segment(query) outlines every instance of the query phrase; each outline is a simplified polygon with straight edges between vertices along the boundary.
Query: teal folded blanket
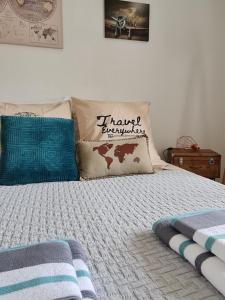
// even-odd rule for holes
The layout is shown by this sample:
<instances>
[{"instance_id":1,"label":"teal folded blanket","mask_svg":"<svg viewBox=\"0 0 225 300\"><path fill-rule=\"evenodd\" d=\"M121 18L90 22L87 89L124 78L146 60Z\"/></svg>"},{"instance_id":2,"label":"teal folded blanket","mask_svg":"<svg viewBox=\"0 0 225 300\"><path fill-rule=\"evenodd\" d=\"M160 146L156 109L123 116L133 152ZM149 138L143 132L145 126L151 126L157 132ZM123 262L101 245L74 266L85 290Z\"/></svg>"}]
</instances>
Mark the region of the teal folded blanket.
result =
<instances>
[{"instance_id":1,"label":"teal folded blanket","mask_svg":"<svg viewBox=\"0 0 225 300\"><path fill-rule=\"evenodd\" d=\"M204 276L225 296L225 248L225 209L204 209L204 210L185 213L186 214L161 219L153 224L153 230L163 243L164 243L192 264L200 274Z\"/></svg>"},{"instance_id":2,"label":"teal folded blanket","mask_svg":"<svg viewBox=\"0 0 225 300\"><path fill-rule=\"evenodd\" d=\"M86 264L86 257L80 244L76 240L64 241L51 241L28 246L13 248L0 251L0 299L32 300L49 299L71 299L75 300L88 299L97 299L88 268Z\"/></svg>"}]
</instances>

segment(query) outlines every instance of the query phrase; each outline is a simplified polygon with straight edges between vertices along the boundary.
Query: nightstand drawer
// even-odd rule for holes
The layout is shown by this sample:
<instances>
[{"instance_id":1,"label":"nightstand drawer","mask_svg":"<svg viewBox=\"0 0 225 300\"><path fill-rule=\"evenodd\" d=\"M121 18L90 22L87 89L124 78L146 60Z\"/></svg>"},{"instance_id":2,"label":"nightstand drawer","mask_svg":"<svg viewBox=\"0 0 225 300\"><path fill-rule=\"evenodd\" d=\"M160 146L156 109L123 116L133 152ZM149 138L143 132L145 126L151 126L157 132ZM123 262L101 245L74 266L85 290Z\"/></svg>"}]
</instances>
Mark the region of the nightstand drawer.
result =
<instances>
[{"instance_id":1,"label":"nightstand drawer","mask_svg":"<svg viewBox=\"0 0 225 300\"><path fill-rule=\"evenodd\" d=\"M170 148L168 150L167 161L170 163L186 170L197 174L211 179L215 179L220 177L221 159L221 155L214 151L206 149L201 149L197 151L194 151L190 149Z\"/></svg>"},{"instance_id":2,"label":"nightstand drawer","mask_svg":"<svg viewBox=\"0 0 225 300\"><path fill-rule=\"evenodd\" d=\"M210 178L219 178L220 176L220 157L185 157L179 156L181 157L174 157L173 160L173 164L179 167L205 177Z\"/></svg>"}]
</instances>

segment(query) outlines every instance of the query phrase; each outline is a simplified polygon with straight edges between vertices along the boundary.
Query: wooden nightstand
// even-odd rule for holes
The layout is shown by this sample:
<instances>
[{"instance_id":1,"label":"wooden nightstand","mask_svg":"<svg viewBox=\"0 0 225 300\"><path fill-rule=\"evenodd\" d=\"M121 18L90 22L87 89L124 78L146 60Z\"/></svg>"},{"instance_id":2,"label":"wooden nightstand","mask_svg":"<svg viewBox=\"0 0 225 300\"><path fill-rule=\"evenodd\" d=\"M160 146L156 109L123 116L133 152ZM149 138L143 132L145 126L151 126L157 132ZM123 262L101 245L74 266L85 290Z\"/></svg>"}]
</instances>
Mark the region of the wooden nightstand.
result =
<instances>
[{"instance_id":1,"label":"wooden nightstand","mask_svg":"<svg viewBox=\"0 0 225 300\"><path fill-rule=\"evenodd\" d=\"M220 177L221 161L221 155L211 150L202 149L197 151L190 150L184 149L173 148L168 150L167 158L168 162L174 165L189 171L210 179L215 179Z\"/></svg>"}]
</instances>

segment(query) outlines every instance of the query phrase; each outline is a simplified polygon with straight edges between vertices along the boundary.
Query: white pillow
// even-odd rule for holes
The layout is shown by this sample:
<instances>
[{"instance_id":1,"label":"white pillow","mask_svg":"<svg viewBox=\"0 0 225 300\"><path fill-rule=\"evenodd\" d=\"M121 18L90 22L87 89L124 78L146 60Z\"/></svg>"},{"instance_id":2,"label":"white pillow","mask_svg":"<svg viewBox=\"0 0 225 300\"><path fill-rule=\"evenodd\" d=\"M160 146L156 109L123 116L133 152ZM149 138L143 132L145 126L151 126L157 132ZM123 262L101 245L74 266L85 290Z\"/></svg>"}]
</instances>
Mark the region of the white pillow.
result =
<instances>
[{"instance_id":1,"label":"white pillow","mask_svg":"<svg viewBox=\"0 0 225 300\"><path fill-rule=\"evenodd\" d=\"M119 139L147 135L149 142L149 151L153 167L162 167L167 164L163 161L162 161L154 145L150 123L150 103L145 101L127 102L118 102L83 100L72 98L72 111L77 122L77 131L78 137L82 140L98 140Z\"/></svg>"}]
</instances>

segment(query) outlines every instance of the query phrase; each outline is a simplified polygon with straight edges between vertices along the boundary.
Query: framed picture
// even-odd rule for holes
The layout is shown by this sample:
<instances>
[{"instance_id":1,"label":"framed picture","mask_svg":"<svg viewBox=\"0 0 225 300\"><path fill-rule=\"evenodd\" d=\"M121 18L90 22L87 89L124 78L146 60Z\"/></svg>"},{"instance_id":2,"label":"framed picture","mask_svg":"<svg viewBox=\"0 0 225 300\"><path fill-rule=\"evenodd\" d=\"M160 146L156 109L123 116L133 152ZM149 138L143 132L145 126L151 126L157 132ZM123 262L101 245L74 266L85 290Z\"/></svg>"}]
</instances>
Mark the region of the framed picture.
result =
<instances>
[{"instance_id":1,"label":"framed picture","mask_svg":"<svg viewBox=\"0 0 225 300\"><path fill-rule=\"evenodd\" d=\"M63 35L62 12L62 0L0 0L0 42L1 43L42 47L59 48L63 48Z\"/></svg>"},{"instance_id":2,"label":"framed picture","mask_svg":"<svg viewBox=\"0 0 225 300\"><path fill-rule=\"evenodd\" d=\"M108 38L121 39L143 41L149 41L149 34L150 12L150 5L142 3L132 2L117 0L105 0L105 37Z\"/></svg>"}]
</instances>

